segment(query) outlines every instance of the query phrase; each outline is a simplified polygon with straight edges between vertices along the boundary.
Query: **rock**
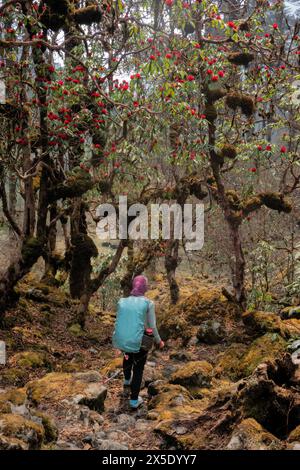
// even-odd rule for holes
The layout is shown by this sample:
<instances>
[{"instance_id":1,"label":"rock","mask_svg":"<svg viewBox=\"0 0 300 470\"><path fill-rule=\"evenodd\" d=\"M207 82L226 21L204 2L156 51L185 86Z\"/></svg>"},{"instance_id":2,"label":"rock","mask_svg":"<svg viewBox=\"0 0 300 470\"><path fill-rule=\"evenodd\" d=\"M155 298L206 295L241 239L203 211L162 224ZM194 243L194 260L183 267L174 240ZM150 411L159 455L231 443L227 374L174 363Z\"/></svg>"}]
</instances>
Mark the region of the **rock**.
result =
<instances>
[{"instance_id":1,"label":"rock","mask_svg":"<svg viewBox=\"0 0 300 470\"><path fill-rule=\"evenodd\" d=\"M167 385L162 385L158 394L152 398L148 404L148 419L161 421L168 420L177 420L181 417L187 420L189 416L197 416L200 414L207 404L207 399L197 400L193 400L192 396L186 388L180 385L166 384Z\"/></svg>"},{"instance_id":2,"label":"rock","mask_svg":"<svg viewBox=\"0 0 300 470\"><path fill-rule=\"evenodd\" d=\"M281 320L280 316L272 312L256 311L248 311L243 314L242 317L245 326L249 329L251 333L256 332L262 334L268 332L272 333L276 333L286 339L300 335L300 320L292 318L287 320Z\"/></svg>"},{"instance_id":3,"label":"rock","mask_svg":"<svg viewBox=\"0 0 300 470\"><path fill-rule=\"evenodd\" d=\"M120 442L125 443L126 444L129 438L129 435L125 432L119 429L117 430L113 430L107 431L107 439L111 441Z\"/></svg>"},{"instance_id":4,"label":"rock","mask_svg":"<svg viewBox=\"0 0 300 470\"><path fill-rule=\"evenodd\" d=\"M37 410L36 410L32 412L32 419L37 418L37 422L43 426L45 432L45 436L44 441L47 443L49 443L57 440L58 436L58 430L52 418L46 414L41 412Z\"/></svg>"},{"instance_id":5,"label":"rock","mask_svg":"<svg viewBox=\"0 0 300 470\"><path fill-rule=\"evenodd\" d=\"M16 408L23 406L26 400L26 393L24 389L12 389L0 394L0 413L11 413L11 412L15 413Z\"/></svg>"},{"instance_id":6,"label":"rock","mask_svg":"<svg viewBox=\"0 0 300 470\"><path fill-rule=\"evenodd\" d=\"M147 387L150 383L155 381L159 379L160 378L160 374L155 367L152 367L147 364L145 366L142 383L142 388Z\"/></svg>"},{"instance_id":7,"label":"rock","mask_svg":"<svg viewBox=\"0 0 300 470\"><path fill-rule=\"evenodd\" d=\"M283 444L280 440L270 433L265 430L258 422L251 418L249 418L242 421L234 430L229 443L228 442L227 449L230 450L279 450L284 448Z\"/></svg>"},{"instance_id":8,"label":"rock","mask_svg":"<svg viewBox=\"0 0 300 470\"><path fill-rule=\"evenodd\" d=\"M160 315L159 322L159 327L161 334L164 339L181 337L186 343L192 336L193 327L199 325L206 320L210 320L213 311L215 319L222 318L226 315L227 319L232 318L237 318L238 311L238 307L223 296L221 289L210 286L201 286L198 290L191 295L185 298L177 304L166 310Z\"/></svg>"},{"instance_id":9,"label":"rock","mask_svg":"<svg viewBox=\"0 0 300 470\"><path fill-rule=\"evenodd\" d=\"M178 365L170 364L166 364L163 369L162 372L163 377L168 379L178 368Z\"/></svg>"},{"instance_id":10,"label":"rock","mask_svg":"<svg viewBox=\"0 0 300 470\"><path fill-rule=\"evenodd\" d=\"M212 376L213 367L208 362L204 361L193 361L181 367L175 372L174 372L170 378L170 383L182 385L188 388L195 387L209 387L211 382Z\"/></svg>"},{"instance_id":11,"label":"rock","mask_svg":"<svg viewBox=\"0 0 300 470\"><path fill-rule=\"evenodd\" d=\"M274 362L277 358L285 353L286 349L286 343L284 339L277 334L266 333L265 335L257 339L253 342L248 350L241 360L240 367L241 377L246 376L251 374L259 364L269 361Z\"/></svg>"},{"instance_id":12,"label":"rock","mask_svg":"<svg viewBox=\"0 0 300 470\"><path fill-rule=\"evenodd\" d=\"M141 432L149 430L150 423L149 422L149 421L141 419L137 419L135 425L135 430L139 432Z\"/></svg>"},{"instance_id":13,"label":"rock","mask_svg":"<svg viewBox=\"0 0 300 470\"><path fill-rule=\"evenodd\" d=\"M154 396L158 394L162 385L166 384L167 383L163 380L157 380L149 384L148 389L148 393L150 396Z\"/></svg>"},{"instance_id":14,"label":"rock","mask_svg":"<svg viewBox=\"0 0 300 470\"><path fill-rule=\"evenodd\" d=\"M170 359L173 360L181 362L187 362L191 361L191 354L185 351L175 351L171 353L170 354Z\"/></svg>"},{"instance_id":15,"label":"rock","mask_svg":"<svg viewBox=\"0 0 300 470\"><path fill-rule=\"evenodd\" d=\"M98 450L124 450L122 451L128 450L128 447L118 442L111 440L99 440L97 441L97 445L95 448Z\"/></svg>"},{"instance_id":16,"label":"rock","mask_svg":"<svg viewBox=\"0 0 300 470\"><path fill-rule=\"evenodd\" d=\"M293 352L299 349L300 347L300 341L299 339L292 342L292 343L288 345L287 349L289 350L287 351Z\"/></svg>"},{"instance_id":17,"label":"rock","mask_svg":"<svg viewBox=\"0 0 300 470\"><path fill-rule=\"evenodd\" d=\"M229 346L224 353L219 354L217 358L218 360L214 370L215 377L224 377L234 381L239 379L241 374L240 369L240 363L243 357L248 349L246 345L240 343L236 343Z\"/></svg>"},{"instance_id":18,"label":"rock","mask_svg":"<svg viewBox=\"0 0 300 470\"><path fill-rule=\"evenodd\" d=\"M39 449L43 441L45 434L44 427L32 421L28 420L21 416L16 414L2 414L0 417L0 435L9 438L16 438L23 442L27 449Z\"/></svg>"},{"instance_id":19,"label":"rock","mask_svg":"<svg viewBox=\"0 0 300 470\"><path fill-rule=\"evenodd\" d=\"M216 344L220 342L224 339L224 327L220 322L213 320L207 320L203 322L202 322L200 327L199 328L197 333L197 337L199 341L207 344Z\"/></svg>"},{"instance_id":20,"label":"rock","mask_svg":"<svg viewBox=\"0 0 300 470\"><path fill-rule=\"evenodd\" d=\"M297 307L288 307L281 310L280 315L282 319L289 319L293 318L296 319L300 319L300 306L295 306Z\"/></svg>"},{"instance_id":21,"label":"rock","mask_svg":"<svg viewBox=\"0 0 300 470\"><path fill-rule=\"evenodd\" d=\"M23 450L28 450L28 446L26 443L19 439L12 437L0 436L0 450L6 450L10 451L13 450L13 451L18 450L16 451Z\"/></svg>"},{"instance_id":22,"label":"rock","mask_svg":"<svg viewBox=\"0 0 300 470\"><path fill-rule=\"evenodd\" d=\"M46 368L51 369L52 363L49 356L46 352L32 351L26 351L17 353L10 358L9 363L11 365L14 367L18 367L27 369Z\"/></svg>"},{"instance_id":23,"label":"rock","mask_svg":"<svg viewBox=\"0 0 300 470\"><path fill-rule=\"evenodd\" d=\"M273 363L279 357L284 355L286 350L286 341L279 335L275 333L266 333L266 334L258 338L249 346L242 344L235 344L231 346L223 353L219 355L219 359L215 368L215 377L227 377L233 380L238 380L244 377L251 375L255 368L260 364L268 361Z\"/></svg>"},{"instance_id":24,"label":"rock","mask_svg":"<svg viewBox=\"0 0 300 470\"><path fill-rule=\"evenodd\" d=\"M134 417L126 414L122 414L117 417L117 422L119 429L124 430L135 426L136 421Z\"/></svg>"},{"instance_id":25,"label":"rock","mask_svg":"<svg viewBox=\"0 0 300 470\"><path fill-rule=\"evenodd\" d=\"M90 371L85 373L52 373L48 374L41 379L32 381L27 384L26 389L28 398L36 405L43 403L58 403L65 399L81 405L85 405L94 410L103 411L104 407L104 403L107 393L107 388L102 385L102 377L97 371Z\"/></svg>"}]
</instances>

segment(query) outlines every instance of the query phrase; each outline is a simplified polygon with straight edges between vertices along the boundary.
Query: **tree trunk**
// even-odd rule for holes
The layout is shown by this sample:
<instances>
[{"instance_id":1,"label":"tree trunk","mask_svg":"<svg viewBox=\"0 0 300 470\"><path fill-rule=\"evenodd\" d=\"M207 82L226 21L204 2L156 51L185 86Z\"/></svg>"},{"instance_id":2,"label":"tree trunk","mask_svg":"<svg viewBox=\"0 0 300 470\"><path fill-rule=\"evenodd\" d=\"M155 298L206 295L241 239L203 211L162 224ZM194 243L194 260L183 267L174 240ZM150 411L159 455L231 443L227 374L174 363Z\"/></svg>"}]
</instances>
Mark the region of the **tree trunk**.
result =
<instances>
[{"instance_id":1,"label":"tree trunk","mask_svg":"<svg viewBox=\"0 0 300 470\"><path fill-rule=\"evenodd\" d=\"M176 270L178 266L178 258L179 244L179 240L169 240L167 251L165 259L165 267L170 290L171 302L172 304L176 304L178 301L180 292L178 284L176 280Z\"/></svg>"}]
</instances>

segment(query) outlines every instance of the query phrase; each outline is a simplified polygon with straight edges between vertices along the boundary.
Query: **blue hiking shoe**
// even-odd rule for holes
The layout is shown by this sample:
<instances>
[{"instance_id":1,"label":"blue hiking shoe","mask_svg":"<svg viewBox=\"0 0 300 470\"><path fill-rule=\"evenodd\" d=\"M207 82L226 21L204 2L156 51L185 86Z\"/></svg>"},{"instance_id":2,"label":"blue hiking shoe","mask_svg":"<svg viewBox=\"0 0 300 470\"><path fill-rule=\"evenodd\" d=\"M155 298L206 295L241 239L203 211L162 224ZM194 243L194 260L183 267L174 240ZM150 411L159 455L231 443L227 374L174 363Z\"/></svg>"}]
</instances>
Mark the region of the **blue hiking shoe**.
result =
<instances>
[{"instance_id":1,"label":"blue hiking shoe","mask_svg":"<svg viewBox=\"0 0 300 470\"><path fill-rule=\"evenodd\" d=\"M129 400L129 404L131 409L136 409L144 402L143 398L139 396L137 400Z\"/></svg>"}]
</instances>

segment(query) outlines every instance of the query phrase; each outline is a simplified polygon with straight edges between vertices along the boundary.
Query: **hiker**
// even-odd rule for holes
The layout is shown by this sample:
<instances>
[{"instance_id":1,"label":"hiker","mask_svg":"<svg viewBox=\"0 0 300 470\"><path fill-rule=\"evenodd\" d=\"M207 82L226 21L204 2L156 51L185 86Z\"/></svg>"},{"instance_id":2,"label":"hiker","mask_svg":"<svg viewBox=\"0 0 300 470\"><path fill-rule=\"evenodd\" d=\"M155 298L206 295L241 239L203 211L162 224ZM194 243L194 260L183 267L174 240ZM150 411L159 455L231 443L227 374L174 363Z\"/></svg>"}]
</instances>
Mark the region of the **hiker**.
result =
<instances>
[{"instance_id":1,"label":"hiker","mask_svg":"<svg viewBox=\"0 0 300 470\"><path fill-rule=\"evenodd\" d=\"M141 275L134 278L131 293L129 297L120 299L118 303L117 315L114 334L113 335L113 346L123 352L124 356L123 362L124 382L124 387L131 387L131 394L129 404L132 409L136 409L143 403L143 399L139 396L144 368L147 359L147 355L154 342L161 348L164 348L164 343L161 339L156 326L155 306L153 302L144 296L148 288L148 281L146 277Z\"/></svg>"}]
</instances>

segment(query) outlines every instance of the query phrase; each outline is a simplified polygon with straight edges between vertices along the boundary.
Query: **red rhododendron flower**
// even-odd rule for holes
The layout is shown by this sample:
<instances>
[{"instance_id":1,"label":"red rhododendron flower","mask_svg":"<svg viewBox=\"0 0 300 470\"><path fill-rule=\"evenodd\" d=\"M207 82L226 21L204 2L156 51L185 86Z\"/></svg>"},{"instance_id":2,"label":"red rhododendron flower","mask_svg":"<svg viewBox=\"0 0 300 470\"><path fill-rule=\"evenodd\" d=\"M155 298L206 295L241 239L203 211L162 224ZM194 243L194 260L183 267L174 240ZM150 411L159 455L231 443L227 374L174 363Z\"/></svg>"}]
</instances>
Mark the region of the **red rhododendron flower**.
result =
<instances>
[{"instance_id":1,"label":"red rhododendron flower","mask_svg":"<svg viewBox=\"0 0 300 470\"><path fill-rule=\"evenodd\" d=\"M188 75L187 78L188 81L194 81L195 79L196 78L192 75Z\"/></svg>"},{"instance_id":2,"label":"red rhododendron flower","mask_svg":"<svg viewBox=\"0 0 300 470\"><path fill-rule=\"evenodd\" d=\"M273 23L273 29L276 29L274 30L278 29L278 24L277 23Z\"/></svg>"},{"instance_id":3,"label":"red rhododendron flower","mask_svg":"<svg viewBox=\"0 0 300 470\"><path fill-rule=\"evenodd\" d=\"M282 146L280 150L281 153L286 153L287 149L286 146Z\"/></svg>"},{"instance_id":4,"label":"red rhododendron flower","mask_svg":"<svg viewBox=\"0 0 300 470\"><path fill-rule=\"evenodd\" d=\"M267 151L271 151L272 148L271 145L267 145L266 148Z\"/></svg>"},{"instance_id":5,"label":"red rhododendron flower","mask_svg":"<svg viewBox=\"0 0 300 470\"><path fill-rule=\"evenodd\" d=\"M211 81L218 81L219 78L218 75L212 75L211 79L213 80Z\"/></svg>"},{"instance_id":6,"label":"red rhododendron flower","mask_svg":"<svg viewBox=\"0 0 300 470\"><path fill-rule=\"evenodd\" d=\"M263 150L263 147L260 145L258 145L257 148L260 152L261 151Z\"/></svg>"}]
</instances>

